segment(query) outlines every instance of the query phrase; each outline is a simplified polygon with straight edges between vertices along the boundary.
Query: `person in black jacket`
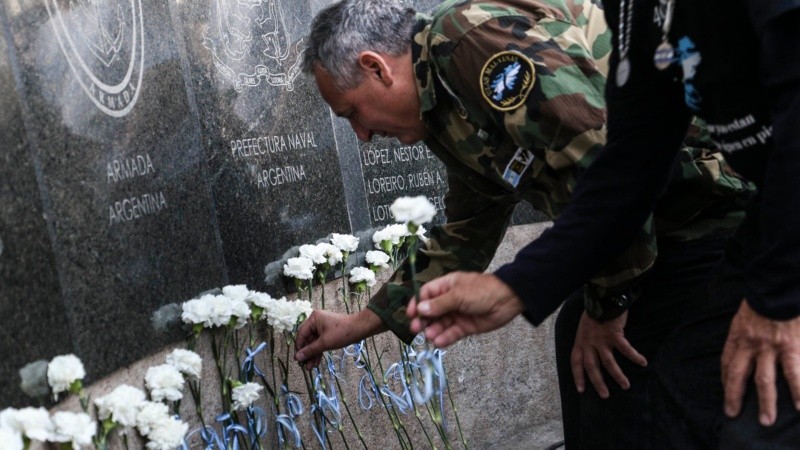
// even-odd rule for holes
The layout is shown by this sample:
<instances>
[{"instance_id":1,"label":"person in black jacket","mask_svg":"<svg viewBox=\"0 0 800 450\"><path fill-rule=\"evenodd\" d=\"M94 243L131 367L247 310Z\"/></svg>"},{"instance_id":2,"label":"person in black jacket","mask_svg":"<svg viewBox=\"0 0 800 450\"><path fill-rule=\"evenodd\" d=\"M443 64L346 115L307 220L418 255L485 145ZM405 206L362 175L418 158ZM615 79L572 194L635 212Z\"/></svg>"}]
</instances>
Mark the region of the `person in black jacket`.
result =
<instances>
[{"instance_id":1,"label":"person in black jacket","mask_svg":"<svg viewBox=\"0 0 800 450\"><path fill-rule=\"evenodd\" d=\"M757 184L759 192L748 207L748 216L730 244L709 299L668 340L657 363L663 390L663 408L679 419L683 433L665 433L663 446L682 448L716 446L734 448L764 445L795 447L800 438L800 194L796 181L800 172L800 3L796 0L749 1L695 0L604 1L607 22L614 32L611 74L606 90L609 132L607 145L581 179L570 204L550 230L519 253L514 261L492 274L454 273L426 285L408 309L414 331L427 327L426 336L438 345L448 345L467 335L495 329L521 313L537 325L558 307L563 297L594 273L599 265L622 250L651 211L668 178L670 168L692 113L706 120L711 135L734 169Z\"/></svg>"}]
</instances>

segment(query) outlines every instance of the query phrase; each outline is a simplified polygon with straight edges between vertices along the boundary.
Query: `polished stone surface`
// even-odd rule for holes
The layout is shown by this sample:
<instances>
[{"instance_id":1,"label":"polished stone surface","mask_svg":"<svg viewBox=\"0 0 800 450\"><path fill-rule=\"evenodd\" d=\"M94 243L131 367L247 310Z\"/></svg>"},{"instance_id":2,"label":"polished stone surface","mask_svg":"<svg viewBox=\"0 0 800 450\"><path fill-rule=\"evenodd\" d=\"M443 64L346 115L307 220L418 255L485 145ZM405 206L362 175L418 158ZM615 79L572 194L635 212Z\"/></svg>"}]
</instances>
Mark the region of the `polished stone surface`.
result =
<instances>
[{"instance_id":1,"label":"polished stone surface","mask_svg":"<svg viewBox=\"0 0 800 450\"><path fill-rule=\"evenodd\" d=\"M70 328L60 296L57 272L36 180L36 171L32 163L13 77L4 35L0 32L0 97L2 104L0 111L0 214L0 356L0 405L22 406L34 402L20 390L18 370L29 362L72 351ZM0 28L4 21L0 18Z\"/></svg>"},{"instance_id":2,"label":"polished stone surface","mask_svg":"<svg viewBox=\"0 0 800 450\"><path fill-rule=\"evenodd\" d=\"M209 177L199 139L199 131L187 98L178 43L174 37L166 0L128 1L47 0L40 2L5 0L4 4L20 73L17 89L23 99L23 113L60 282L61 296L72 332L72 347L86 365L90 380L137 359L181 336L177 329L168 334L154 332L149 321L152 313L164 304L191 298L198 292L227 282L212 197L207 181ZM66 339L55 332L41 337L55 344Z\"/></svg>"},{"instance_id":3,"label":"polished stone surface","mask_svg":"<svg viewBox=\"0 0 800 450\"><path fill-rule=\"evenodd\" d=\"M346 121L332 116L311 78L299 71L304 39L313 15L331 0L199 0L0 0L0 213L0 348L5 359L0 365L0 405L21 403L15 371L28 362L74 351L85 362L90 382L184 337L179 327L153 328L154 312L176 311L174 304L216 287L240 283L281 296L287 290L281 263L301 244L317 242L333 232L358 234L366 251L373 230L392 221L387 206L400 195L426 195L442 212L446 170L421 142L407 147L387 138L360 144ZM439 2L423 0L405 2L426 12ZM514 223L536 220L527 212Z\"/></svg>"},{"instance_id":4,"label":"polished stone surface","mask_svg":"<svg viewBox=\"0 0 800 450\"><path fill-rule=\"evenodd\" d=\"M259 289L271 289L263 283L263 267L280 257L291 246L313 242L333 232L346 233L351 230L329 109L318 94L313 80L300 72L300 64L312 11L308 1L271 0L249 4L218 0L203 2L177 2L172 5L176 26L182 34L188 62L187 76L200 119L203 146L212 176L209 181L213 190L230 281Z\"/></svg>"}]
</instances>

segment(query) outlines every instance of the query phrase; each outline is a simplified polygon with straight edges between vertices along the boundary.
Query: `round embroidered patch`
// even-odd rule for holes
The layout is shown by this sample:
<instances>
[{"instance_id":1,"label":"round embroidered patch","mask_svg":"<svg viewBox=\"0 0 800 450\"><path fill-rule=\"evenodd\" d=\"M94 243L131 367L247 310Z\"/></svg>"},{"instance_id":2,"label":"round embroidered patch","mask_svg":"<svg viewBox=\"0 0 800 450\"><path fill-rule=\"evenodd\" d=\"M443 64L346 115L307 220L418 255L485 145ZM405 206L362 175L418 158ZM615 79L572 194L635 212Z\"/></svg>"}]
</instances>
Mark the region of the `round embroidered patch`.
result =
<instances>
[{"instance_id":1,"label":"round embroidered patch","mask_svg":"<svg viewBox=\"0 0 800 450\"><path fill-rule=\"evenodd\" d=\"M505 51L493 55L485 64L482 70L480 83L483 97L493 108L502 111L512 110L524 103L534 84L535 69L530 59L520 53L513 51Z\"/></svg>"}]
</instances>

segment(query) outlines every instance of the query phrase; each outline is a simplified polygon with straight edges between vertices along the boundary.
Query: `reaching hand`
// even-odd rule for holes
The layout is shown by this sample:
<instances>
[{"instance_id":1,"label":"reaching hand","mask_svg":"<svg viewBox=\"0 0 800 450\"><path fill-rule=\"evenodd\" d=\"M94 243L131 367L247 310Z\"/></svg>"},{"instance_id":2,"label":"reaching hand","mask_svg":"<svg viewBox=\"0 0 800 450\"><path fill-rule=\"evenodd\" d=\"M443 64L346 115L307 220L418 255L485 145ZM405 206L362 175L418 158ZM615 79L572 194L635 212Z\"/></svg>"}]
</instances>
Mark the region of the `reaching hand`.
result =
<instances>
[{"instance_id":1,"label":"reaching hand","mask_svg":"<svg viewBox=\"0 0 800 450\"><path fill-rule=\"evenodd\" d=\"M613 353L615 349L633 362L643 367L647 365L646 358L635 350L624 336L624 329L627 319L627 312L612 320L600 323L591 318L584 312L580 320L570 360L574 379L577 390L582 393L585 389L585 383L584 370L588 375L589 379L600 397L605 399L609 397L609 391L604 381L600 365L604 367L622 389L628 389L630 385L629 381L617 363Z\"/></svg>"},{"instance_id":2,"label":"reaching hand","mask_svg":"<svg viewBox=\"0 0 800 450\"><path fill-rule=\"evenodd\" d=\"M425 337L439 347L445 347L454 343L466 336L491 331L505 325L523 310L522 302L508 286L494 275L469 272L454 272L424 284L420 292L420 301L413 299L408 303L407 316L412 319L410 328L415 334L425 328Z\"/></svg>"},{"instance_id":3,"label":"reaching hand","mask_svg":"<svg viewBox=\"0 0 800 450\"><path fill-rule=\"evenodd\" d=\"M383 330L383 323L378 316L367 308L356 314L350 315L321 310L315 310L311 315L298 329L295 344L296 349L295 360L306 365L307 370L319 365L324 351L338 349L357 342Z\"/></svg>"},{"instance_id":4,"label":"reaching hand","mask_svg":"<svg viewBox=\"0 0 800 450\"><path fill-rule=\"evenodd\" d=\"M785 321L774 321L761 316L751 309L745 299L732 321L727 340L722 353L722 379L725 395L725 413L730 417L736 417L740 412L747 379L755 367L755 381L759 403L759 420L762 425L767 426L774 424L777 417L776 364L780 362L791 392L796 409L800 410L800 317Z\"/></svg>"}]
</instances>

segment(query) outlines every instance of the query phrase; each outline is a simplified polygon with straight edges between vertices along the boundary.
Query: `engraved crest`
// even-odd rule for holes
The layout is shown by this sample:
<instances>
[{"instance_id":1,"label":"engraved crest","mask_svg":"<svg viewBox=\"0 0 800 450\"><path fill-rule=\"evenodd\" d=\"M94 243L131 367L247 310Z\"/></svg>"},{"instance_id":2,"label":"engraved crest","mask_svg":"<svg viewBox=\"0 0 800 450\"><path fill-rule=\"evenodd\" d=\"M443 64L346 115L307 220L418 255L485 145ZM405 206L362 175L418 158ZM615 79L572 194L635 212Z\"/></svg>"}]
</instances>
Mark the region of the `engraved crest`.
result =
<instances>
[{"instance_id":1,"label":"engraved crest","mask_svg":"<svg viewBox=\"0 0 800 450\"><path fill-rule=\"evenodd\" d=\"M141 87L144 64L144 39L141 0L45 0L46 8L59 45L73 73L84 92L101 111L112 117L122 117L128 114L135 105Z\"/></svg>"},{"instance_id":2,"label":"engraved crest","mask_svg":"<svg viewBox=\"0 0 800 450\"><path fill-rule=\"evenodd\" d=\"M203 45L211 51L214 66L223 77L232 83L234 88L240 92L246 87L256 87L263 81L272 86L281 86L291 92L294 88L294 81L300 72L300 66L303 49L303 39L292 44L280 3L276 0L214 0L213 11L208 33L205 37Z\"/></svg>"}]
</instances>

